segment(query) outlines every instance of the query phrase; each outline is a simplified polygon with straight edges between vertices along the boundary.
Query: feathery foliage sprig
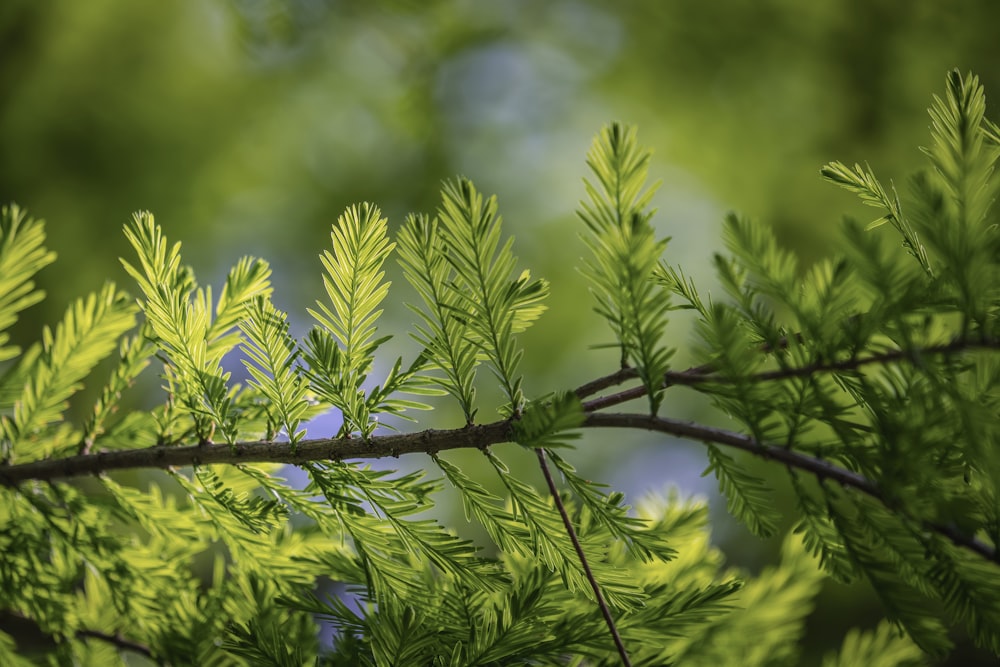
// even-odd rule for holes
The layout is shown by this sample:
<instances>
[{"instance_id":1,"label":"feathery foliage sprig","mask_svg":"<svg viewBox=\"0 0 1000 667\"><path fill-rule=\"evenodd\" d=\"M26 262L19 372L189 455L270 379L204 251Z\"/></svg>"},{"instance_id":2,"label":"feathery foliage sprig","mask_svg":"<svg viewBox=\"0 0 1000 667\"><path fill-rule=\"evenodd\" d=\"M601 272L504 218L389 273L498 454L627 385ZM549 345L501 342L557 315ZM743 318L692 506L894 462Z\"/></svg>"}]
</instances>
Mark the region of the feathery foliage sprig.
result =
<instances>
[{"instance_id":1,"label":"feathery foliage sprig","mask_svg":"<svg viewBox=\"0 0 1000 667\"><path fill-rule=\"evenodd\" d=\"M871 226L845 221L840 252L805 268L761 222L731 214L722 228L726 250L713 258L722 293L707 299L656 237L646 180L651 160L633 129L612 123L601 131L587 158L594 177L580 212L591 257L583 268L622 365L574 390L531 393L521 372L519 334L540 318L548 283L517 272L512 239L503 235L495 197L483 197L468 178L445 182L437 215L411 214L392 241L387 221L372 203L351 207L338 219L321 260L325 297L309 312L317 324L300 342L289 334L290 315L274 308L266 262L239 260L218 295L199 285L149 213L140 213L124 230L138 257L123 264L138 286L138 305L112 284L73 303L63 320L22 351L8 333L21 311L42 299L34 275L51 261L41 224L11 205L0 216L0 664L123 664L130 653L159 664L379 665L793 664L822 579L867 582L888 618L874 628L852 630L824 665L918 665L950 651L957 627L979 648L1000 656L1000 421L1000 243L997 239L1000 131L986 116L984 91L975 76L952 72L933 106L929 166L901 193L881 185L869 167L829 164L821 174L885 213ZM701 442L731 514L760 536L774 535L790 524L779 564L754 576L729 568L710 541L705 504L668 493L635 503L579 472L571 460L585 430L628 427ZM422 348L410 364L381 359L380 314L394 306L383 266L396 248L405 277L421 298L411 336ZM397 433L380 416L403 417L426 405L400 395L445 393L458 402L464 421L458 428ZM732 430L659 415L668 393L688 390L703 393ZM696 367L671 369L666 316L679 307L693 311ZM164 403L150 411L131 407L122 398L155 356L162 364ZM487 365L507 400L497 421L478 423L477 367ZM356 460L427 455L441 479L420 470L396 472ZM478 538L436 512L446 481L455 491ZM338 438L307 439L308 420L333 407L344 417ZM545 486L511 464L506 445L534 450ZM486 474L460 465L446 450L479 448ZM80 422L69 404L85 385L98 397ZM236 385L222 360L238 353L250 379ZM108 377L92 383L95 367L118 350ZM786 480L793 500L786 509L773 500ZM615 411L638 397L649 401L642 412ZM139 481L118 471L162 469ZM751 468L740 451L773 464ZM320 622L334 632L322 642Z\"/></svg>"},{"instance_id":2,"label":"feathery foliage sprig","mask_svg":"<svg viewBox=\"0 0 1000 667\"><path fill-rule=\"evenodd\" d=\"M502 219L498 216L496 196L485 199L466 178L443 184L442 203L439 213L444 258L453 270L453 276L445 283L454 295L440 305L453 310L453 317L466 318L469 333L486 359L509 401L509 415L519 415L526 401L517 369L522 353L514 336L535 321L546 308L540 303L549 291L545 280L532 280L529 271L525 270L512 280L516 260L511 249L513 237L503 240L501 233Z\"/></svg>"},{"instance_id":3,"label":"feathery foliage sprig","mask_svg":"<svg viewBox=\"0 0 1000 667\"><path fill-rule=\"evenodd\" d=\"M668 239L658 240L650 222L653 213L648 207L656 189L645 189L651 153L639 147L635 130L614 123L602 129L588 154L587 162L597 180L597 185L585 181L589 202L582 202L579 214L590 232L582 237L593 253L593 259L584 266L584 273L591 281L591 289L597 301L596 309L610 324L621 352L621 366L634 365L647 390L651 412L655 415L662 399L661 379L666 371L672 352L662 341L670 304L668 294L650 279L660 260Z\"/></svg>"},{"instance_id":4,"label":"feathery foliage sprig","mask_svg":"<svg viewBox=\"0 0 1000 667\"><path fill-rule=\"evenodd\" d=\"M306 435L305 430L299 430L299 425L308 414L311 405L307 382L297 367L299 352L295 343L288 333L289 326L286 314L278 310L264 296L257 296L247 307L246 316L239 325L246 339L241 347L247 356L244 363L253 379L251 383L266 397L269 421L265 439L272 440L282 431L294 445Z\"/></svg>"},{"instance_id":5,"label":"feathery foliage sprig","mask_svg":"<svg viewBox=\"0 0 1000 667\"><path fill-rule=\"evenodd\" d=\"M409 306L423 321L424 325L415 325L414 338L425 347L430 364L444 373L445 377L432 379L459 403L468 424L473 424L476 415L474 379L480 351L470 330L471 324L460 305L459 292L452 286L454 270L446 257L445 242L438 219L423 215L409 215L398 236L399 260L407 279L416 290L425 304L425 309Z\"/></svg>"},{"instance_id":6,"label":"feathery foliage sprig","mask_svg":"<svg viewBox=\"0 0 1000 667\"><path fill-rule=\"evenodd\" d=\"M397 359L383 383L367 392L363 386L373 367L376 352L391 336L376 337L376 323L382 312L379 306L388 293L390 282L384 282L383 265L395 246L387 237L387 221L376 206L366 203L349 208L338 220L331 234L333 251L325 250L321 258L325 271L323 280L329 303L317 301L317 309L307 311L319 323L308 334L303 355L309 366L310 386L317 396L340 410L343 418L341 434L360 433L364 439L370 437L379 424L377 414L383 413L404 417L404 409L428 409L424 403L395 397L396 393L435 394L428 379L419 374L426 360L420 356L404 371L401 359Z\"/></svg>"},{"instance_id":7,"label":"feathery foliage sprig","mask_svg":"<svg viewBox=\"0 0 1000 667\"><path fill-rule=\"evenodd\" d=\"M120 335L135 325L135 308L113 284L107 283L100 292L78 300L72 305L54 331L46 327L42 333L42 342L26 352L11 375L24 383L12 406L12 415L0 415L0 436L3 440L6 458L40 458L66 453L67 442L59 437L41 445L31 444L34 434L44 426L60 421L67 406L68 399L82 387L81 382L103 358L113 350Z\"/></svg>"},{"instance_id":8,"label":"feathery foliage sprig","mask_svg":"<svg viewBox=\"0 0 1000 667\"><path fill-rule=\"evenodd\" d=\"M317 300L317 309L308 311L319 325L310 331L307 341L305 357L309 364L311 385L318 395L339 409L343 416L342 433L360 432L366 438L374 429L369 402L362 386L373 366L375 352L389 337L375 338L377 318L382 314L379 305L388 293L389 282L381 282L384 274L381 268L393 247L387 236L387 225L378 208L368 203L348 209L338 220L331 233L332 250L325 250L321 257L325 271L323 281L329 304Z\"/></svg>"},{"instance_id":9,"label":"feathery foliage sprig","mask_svg":"<svg viewBox=\"0 0 1000 667\"><path fill-rule=\"evenodd\" d=\"M27 216L25 212L16 205L6 205L0 208L0 226L3 241L0 247L0 362L6 361L18 355L21 351L17 346L9 345L10 337L7 331L16 321L19 313L44 299L44 292L36 289L32 277L40 270L55 260L55 254L44 247L45 236L43 223Z\"/></svg>"},{"instance_id":10,"label":"feathery foliage sprig","mask_svg":"<svg viewBox=\"0 0 1000 667\"><path fill-rule=\"evenodd\" d=\"M178 405L193 419L195 432L202 441L209 442L218 428L228 443L236 442L238 416L228 382L231 374L222 369L221 359L239 343L239 336L233 329L241 317L245 303L256 296L270 294L269 268L266 262L245 257L231 271L214 307L211 288L198 288L192 271L180 263L180 243L168 248L168 242L150 213L136 214L132 226L125 227L125 234L138 255L139 267L122 260L123 267L136 281L145 297L141 305L157 345L165 356L165 380Z\"/></svg>"}]
</instances>

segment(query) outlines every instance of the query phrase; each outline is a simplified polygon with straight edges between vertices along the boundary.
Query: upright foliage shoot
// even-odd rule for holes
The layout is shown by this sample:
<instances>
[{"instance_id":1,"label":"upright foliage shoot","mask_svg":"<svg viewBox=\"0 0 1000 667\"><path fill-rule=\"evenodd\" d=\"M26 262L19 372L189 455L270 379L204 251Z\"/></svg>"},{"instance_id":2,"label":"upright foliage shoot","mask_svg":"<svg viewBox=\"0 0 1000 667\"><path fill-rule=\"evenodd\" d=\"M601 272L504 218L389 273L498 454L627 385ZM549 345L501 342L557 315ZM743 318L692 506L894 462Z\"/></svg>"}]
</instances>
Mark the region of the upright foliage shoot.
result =
<instances>
[{"instance_id":1,"label":"upright foliage shoot","mask_svg":"<svg viewBox=\"0 0 1000 667\"><path fill-rule=\"evenodd\" d=\"M609 323L621 352L621 367L635 367L646 388L651 412L656 413L662 398L662 378L667 369L671 351L664 346L662 340L670 303L668 295L651 277L666 246L667 240L657 240L650 221L653 213L648 206L655 190L645 188L651 152L638 147L635 128L626 128L616 123L604 128L589 152L587 161L598 183L585 182L590 201L582 203L579 214L590 232L583 237L593 254L593 259L585 265L584 272L590 278L593 292L598 304L596 309Z\"/></svg>"},{"instance_id":2,"label":"upright foliage shoot","mask_svg":"<svg viewBox=\"0 0 1000 667\"><path fill-rule=\"evenodd\" d=\"M732 214L724 224L725 253L713 258L723 293L707 299L668 255L651 222L650 158L633 129L612 123L600 132L587 158L592 175L580 213L588 256L582 269L622 365L575 389L542 395L521 375L519 335L542 315L549 286L518 267L494 197L484 197L467 178L446 182L437 214L412 214L392 241L387 221L373 204L353 205L337 221L320 260L325 296L309 312L316 324L301 342L289 334L289 316L273 307L267 263L246 257L233 268L218 294L200 285L149 213L140 213L124 231L136 254L123 265L138 285L136 303L111 284L71 305L62 321L24 351L11 344L10 328L21 311L41 300L34 275L51 261L41 224L13 205L0 212L0 664L124 664L127 653L174 665L795 664L807 616L824 577L869 583L888 619L871 630L852 630L823 665L915 665L950 651L957 626L978 646L1000 656L1000 419L1000 241L998 235L1000 132L985 116L985 97L977 78L953 72L931 110L930 169L915 176L905 194L881 184L870 168L831 163L821 173L883 211L874 224L845 223L842 252L804 268L761 223ZM629 427L701 441L730 512L757 535L775 535L792 515L779 564L753 578L727 567L709 539L705 506L672 493L629 506L624 496L582 476L570 461L582 430ZM384 268L394 252L416 296L415 359L381 363L380 314L394 305ZM427 406L403 395L446 395L463 413L457 428L398 434L379 431ZM671 392L701 391L739 431L666 418ZM694 311L696 367L672 369L664 331L671 308ZM430 514L447 482L489 541L477 545ZM122 392L149 366L157 367L167 398L154 410L123 409ZM505 399L495 420L481 420L476 390L481 363ZM416 453L442 474L371 469L363 460ZM514 473L502 443L535 450L546 484ZM338 438L308 439L309 419L332 409L343 419ZM478 448L486 473L463 469L447 450ZM776 507L772 487L782 477L795 495L794 512ZM777 463L771 476L750 471L735 449ZM86 383L97 397L91 410L66 409ZM234 383L229 354L241 354L248 382ZM117 351L107 380L94 380L93 369ZM141 482L115 473L138 468L160 469ZM637 413L612 411L638 397L646 403ZM36 642L11 628L30 627ZM319 622L334 632L321 642Z\"/></svg>"}]
</instances>

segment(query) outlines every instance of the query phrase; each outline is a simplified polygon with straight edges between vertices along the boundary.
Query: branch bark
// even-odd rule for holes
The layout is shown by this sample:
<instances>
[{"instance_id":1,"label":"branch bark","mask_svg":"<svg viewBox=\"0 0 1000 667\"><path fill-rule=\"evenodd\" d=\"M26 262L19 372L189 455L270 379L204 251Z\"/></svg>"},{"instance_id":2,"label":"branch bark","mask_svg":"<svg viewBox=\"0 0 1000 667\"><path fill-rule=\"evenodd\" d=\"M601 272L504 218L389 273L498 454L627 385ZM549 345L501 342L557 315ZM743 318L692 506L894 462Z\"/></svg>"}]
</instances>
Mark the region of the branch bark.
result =
<instances>
[{"instance_id":1,"label":"branch bark","mask_svg":"<svg viewBox=\"0 0 1000 667\"><path fill-rule=\"evenodd\" d=\"M865 366L904 361L916 362L923 356L933 356L951 354L971 350L1000 349L1000 340L982 340L976 341L956 340L949 343L910 350L897 349L861 357L853 357L837 361L820 361L807 365L764 371L742 378L750 382L764 382L812 375L827 372L843 372L856 370ZM711 383L724 384L732 380L719 376L708 363L681 371L668 371L664 376L664 388L675 386L694 386ZM638 378L638 372L632 368L625 368L582 385L575 390L576 395L583 400L604 390ZM584 402L585 411L591 412L614 406L644 396L647 391L641 385L613 394Z\"/></svg>"},{"instance_id":2,"label":"branch bark","mask_svg":"<svg viewBox=\"0 0 1000 667\"><path fill-rule=\"evenodd\" d=\"M432 453L457 448L484 448L493 444L511 441L513 433L511 421L506 420L484 425L474 425L454 430L427 430L415 433L378 436L366 440L359 438L316 439L300 441L294 448L289 442L254 441L232 444L213 444L182 446L165 445L139 449L121 449L60 458L42 460L0 467L0 484L14 486L30 480L45 481L130 469L166 468L217 464L270 463L300 464L323 460L370 459L398 456L411 453Z\"/></svg>"},{"instance_id":3,"label":"branch bark","mask_svg":"<svg viewBox=\"0 0 1000 667\"><path fill-rule=\"evenodd\" d=\"M615 414L597 413L586 416L584 426L637 428L665 433L692 440L728 446L743 450L761 458L780 462L791 468L810 473L821 480L828 479L865 494L888 506L887 499L875 483L862 475L835 465L831 462L783 447L761 443L746 435L681 421L640 414ZM1000 563L1000 555L995 547L974 537L963 533L954 527L931 522L924 521L919 523L925 531L937 533L960 547L966 548L986 559Z\"/></svg>"},{"instance_id":4,"label":"branch bark","mask_svg":"<svg viewBox=\"0 0 1000 667\"><path fill-rule=\"evenodd\" d=\"M365 440L358 438L321 439L301 441L295 448L288 442L245 442L232 445L218 444L183 446L161 446L139 449L122 449L0 467L0 484L11 487L30 481L51 482L55 480L129 469L149 469L221 464L260 463L302 464L322 460L370 459L400 456L411 453L431 454L452 449L469 448L484 449L492 445L512 442L513 428L510 419L483 425L476 425L450 430L427 430L415 433L378 436ZM640 429L660 432L691 440L733 447L859 491L885 504L886 499L876 483L862 475L838 466L831 462L783 447L759 442L743 434L686 422L643 414L611 413L591 413L586 416L582 427L611 427ZM995 547L958 531L949 526L924 522L923 529L938 534L986 559L1000 563L1000 555Z\"/></svg>"}]
</instances>

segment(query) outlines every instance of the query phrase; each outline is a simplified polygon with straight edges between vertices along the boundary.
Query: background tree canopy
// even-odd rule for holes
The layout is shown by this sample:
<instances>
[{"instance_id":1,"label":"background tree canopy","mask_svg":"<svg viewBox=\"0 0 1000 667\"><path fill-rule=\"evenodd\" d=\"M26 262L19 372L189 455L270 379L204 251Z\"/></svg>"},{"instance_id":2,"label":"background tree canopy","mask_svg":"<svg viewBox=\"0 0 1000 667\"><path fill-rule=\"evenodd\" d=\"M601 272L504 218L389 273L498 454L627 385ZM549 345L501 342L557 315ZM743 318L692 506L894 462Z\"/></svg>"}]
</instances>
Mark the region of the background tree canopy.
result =
<instances>
[{"instance_id":1,"label":"background tree canopy","mask_svg":"<svg viewBox=\"0 0 1000 667\"><path fill-rule=\"evenodd\" d=\"M595 131L611 117L639 125L644 145L656 147L651 173L664 182L654 199L659 231L674 238L669 249L698 278L710 279L709 258L718 243L724 212L733 208L774 225L780 239L808 260L822 257L843 212L857 205L819 177L819 167L831 160L868 160L883 175L903 180L919 155L913 145L926 137L928 97L951 67L979 72L987 91L1000 91L997 3L981 0L954 7L930 1L899 5L887 0L805 4L784 0L711 5L697 1L608 3L590 2L360 2L317 0L145 3L6 0L0 14L0 202L15 201L49 222L49 243L61 260L40 275L49 299L27 313L14 333L22 342L35 339L42 323L54 323L71 298L97 288L129 248L120 230L132 210L149 208L185 247L185 259L213 283L244 253L271 260L279 308L301 310L316 299L317 254L327 243L330 225L349 203L378 201L395 227L410 210L434 210L442 180L458 173L472 177L483 191L500 193L505 220L522 262L566 291L552 293L546 325L527 332L524 371L556 388L577 385L615 363L609 351L575 356L604 337L597 317L567 297L587 288L572 268L584 252L569 203L583 198L580 162ZM601 477L634 494L675 483L687 491L711 491L696 475L705 466L702 449L681 446L670 455L642 448L643 437L581 447L593 460L577 462L584 473L619 462L621 472ZM865 597L832 587L810 621L817 652L838 641L847 627L879 613ZM759 567L769 556L736 529L716 531L734 562ZM704 407L693 399L670 412L697 418ZM680 319L671 326L682 353L688 330Z\"/></svg>"}]
</instances>

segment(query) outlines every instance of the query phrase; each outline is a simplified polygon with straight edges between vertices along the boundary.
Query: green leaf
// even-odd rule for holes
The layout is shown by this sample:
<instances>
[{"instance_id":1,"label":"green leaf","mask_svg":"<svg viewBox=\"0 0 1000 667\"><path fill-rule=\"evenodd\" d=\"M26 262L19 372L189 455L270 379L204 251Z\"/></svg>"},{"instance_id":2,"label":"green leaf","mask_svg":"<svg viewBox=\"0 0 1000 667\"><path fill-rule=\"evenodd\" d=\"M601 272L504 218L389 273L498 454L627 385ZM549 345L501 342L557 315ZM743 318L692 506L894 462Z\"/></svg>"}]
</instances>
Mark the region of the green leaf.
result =
<instances>
[{"instance_id":1,"label":"green leaf","mask_svg":"<svg viewBox=\"0 0 1000 667\"><path fill-rule=\"evenodd\" d=\"M398 236L399 260L405 276L424 302L424 309L410 306L425 324L416 326L413 336L424 348L429 364L444 373L444 378L430 378L458 401L468 424L473 423L476 414L474 382L479 350L471 335L469 318L464 316L458 306L459 296L449 285L454 279L454 270L446 258L444 240L438 220L424 215L409 215Z\"/></svg>"},{"instance_id":2,"label":"green leaf","mask_svg":"<svg viewBox=\"0 0 1000 667\"><path fill-rule=\"evenodd\" d=\"M582 593L592 600L593 593L574 547L566 533L561 520L550 499L544 499L530 486L514 477L496 456L487 450L487 456L509 494L515 520L522 522L528 532L533 554L548 567L558 572L568 590ZM621 609L633 609L642 605L645 597L644 592L612 565L605 562L601 555L604 550L600 535L597 531L587 532L577 528L578 537L594 576L600 585L608 604Z\"/></svg>"},{"instance_id":3,"label":"green leaf","mask_svg":"<svg viewBox=\"0 0 1000 667\"><path fill-rule=\"evenodd\" d=\"M451 484L460 492L465 513L467 519L474 519L482 526L496 545L505 552L523 555L530 554L532 550L528 541L528 530L514 518L513 514L504 508L502 499L490 493L481 485L466 475L455 465L435 455L435 461Z\"/></svg>"},{"instance_id":4,"label":"green leaf","mask_svg":"<svg viewBox=\"0 0 1000 667\"><path fill-rule=\"evenodd\" d=\"M584 416L581 402L574 392L563 392L547 400L534 401L527 406L520 419L513 421L513 440L526 447L537 448L546 448L569 447L571 441L579 438L579 433L573 431L583 424Z\"/></svg>"},{"instance_id":5,"label":"green leaf","mask_svg":"<svg viewBox=\"0 0 1000 667\"><path fill-rule=\"evenodd\" d=\"M454 280L446 283L453 293L446 302L456 316L465 318L474 342L482 351L510 403L511 415L520 414L525 402L517 367L522 354L514 335L528 326L544 309L541 302L549 293L545 280L531 280L529 272L523 271L516 280L511 278L517 261L511 250L513 238L502 239L502 220L497 213L497 201L495 196L485 200L470 181L464 178L444 183L439 217L445 258L454 271Z\"/></svg>"},{"instance_id":6,"label":"green leaf","mask_svg":"<svg viewBox=\"0 0 1000 667\"><path fill-rule=\"evenodd\" d=\"M932 550L934 563L929 572L929 577L934 583L949 613L954 619L963 623L976 645L996 655L1000 655L1000 586L997 582L996 567L980 557L946 544L941 543Z\"/></svg>"},{"instance_id":7,"label":"green leaf","mask_svg":"<svg viewBox=\"0 0 1000 667\"><path fill-rule=\"evenodd\" d=\"M807 551L819 558L820 566L841 583L850 583L858 575L836 527L827 514L826 505L818 501L808 494L798 476L792 476L793 486L798 496L801 518L793 529L794 533L799 534Z\"/></svg>"},{"instance_id":8,"label":"green leaf","mask_svg":"<svg viewBox=\"0 0 1000 667\"><path fill-rule=\"evenodd\" d=\"M664 536L650 529L650 522L645 519L629 516L628 512L630 508L624 504L624 494L617 492L606 494L601 490L607 486L580 477L573 466L552 451L547 451L547 455L561 472L563 477L583 504L589 509L594 519L616 539L622 540L630 551L643 561L670 560L676 556L676 551L668 545Z\"/></svg>"},{"instance_id":9,"label":"green leaf","mask_svg":"<svg viewBox=\"0 0 1000 667\"><path fill-rule=\"evenodd\" d=\"M419 396L438 396L445 393L432 378L422 374L427 364L426 355L420 355L404 370L401 358L397 358L383 383L375 387L369 392L366 402L369 415L386 414L412 422L416 420L404 412L408 410L432 410L431 406L420 401L400 398L395 395L403 393Z\"/></svg>"},{"instance_id":10,"label":"green leaf","mask_svg":"<svg viewBox=\"0 0 1000 667\"><path fill-rule=\"evenodd\" d=\"M193 418L199 439L209 442L218 427L228 442L233 443L237 440L237 411L234 406L233 393L227 385L231 374L222 370L221 358L240 342L239 333L232 330L248 301L257 296L266 296L270 293L268 265L261 260L243 259L230 272L212 317L212 289L198 289L192 271L181 266L180 244L176 243L168 250L166 239L150 212L135 213L133 224L125 228L126 236L138 255L138 268L122 259L123 268L137 281L146 298L141 306L158 345L170 362L165 375L170 391L177 396L179 406Z\"/></svg>"},{"instance_id":11,"label":"green leaf","mask_svg":"<svg viewBox=\"0 0 1000 667\"><path fill-rule=\"evenodd\" d=\"M13 325L21 311L43 300L46 293L36 289L32 279L37 272L55 260L55 254L44 247L45 235L43 222L31 218L15 204L0 206L0 362L12 359L20 353L20 347L7 344L11 337L5 331Z\"/></svg>"},{"instance_id":12,"label":"green leaf","mask_svg":"<svg viewBox=\"0 0 1000 667\"><path fill-rule=\"evenodd\" d=\"M224 354L235 347L239 339L232 330L245 315L245 308L256 299L271 297L272 290L269 279L271 273L269 265L264 261L250 257L242 257L229 272L215 307L215 316L206 336L213 346L220 345L227 335L233 333L233 337L220 351Z\"/></svg>"},{"instance_id":13,"label":"green leaf","mask_svg":"<svg viewBox=\"0 0 1000 667\"><path fill-rule=\"evenodd\" d=\"M775 508L770 490L762 479L750 474L734 459L712 445L707 445L709 465L701 475L714 473L718 480L720 492L726 497L729 512L748 527L756 536L767 537L774 534L777 530L781 517Z\"/></svg>"},{"instance_id":14,"label":"green leaf","mask_svg":"<svg viewBox=\"0 0 1000 667\"><path fill-rule=\"evenodd\" d=\"M121 394L132 385L141 372L149 365L149 360L156 351L156 347L149 338L150 331L145 325L138 334L122 341L119 347L119 360L95 404L91 415L84 426L82 439L83 449L88 449L94 444L95 440L105 432L107 422L118 409Z\"/></svg>"},{"instance_id":15,"label":"green leaf","mask_svg":"<svg viewBox=\"0 0 1000 667\"><path fill-rule=\"evenodd\" d=\"M350 207L338 219L331 232L332 250L326 250L321 256L324 271L323 282L330 304L317 300L317 309L308 311L323 328L332 334L344 351L346 371L362 376L368 371L377 342L373 342L377 320L381 313L379 306L388 293L390 282L383 282L384 273L382 265L395 246L387 238L387 219L383 218L377 206L367 203Z\"/></svg>"},{"instance_id":16,"label":"green leaf","mask_svg":"<svg viewBox=\"0 0 1000 667\"><path fill-rule=\"evenodd\" d=\"M861 665L868 667L920 667L927 664L924 654L909 638L890 623L882 621L874 631L863 632L855 628L848 632L839 651L835 654L826 654L821 667L855 667Z\"/></svg>"},{"instance_id":17,"label":"green leaf","mask_svg":"<svg viewBox=\"0 0 1000 667\"><path fill-rule=\"evenodd\" d=\"M390 284L384 278L383 264L395 246L387 238L387 221L376 206L366 203L350 207L338 219L331 232L332 250L325 251L321 257L324 269L323 281L329 302L317 301L317 309L308 311L320 326L310 332L305 344L305 357L310 367L311 388L322 398L341 410L343 417L342 433L359 432L367 438L378 424L372 421L362 385L371 369L376 351L390 336L376 338L376 323L382 312L379 306L387 294Z\"/></svg>"},{"instance_id":18,"label":"green leaf","mask_svg":"<svg viewBox=\"0 0 1000 667\"><path fill-rule=\"evenodd\" d=\"M831 501L831 516L853 563L869 580L874 590L882 602L890 620L902 626L917 645L932 656L944 656L953 646L946 629L936 612L937 605L928 605L928 599L936 601L933 582L927 576L926 552L919 540L899 525L899 519L888 517L872 503L856 498L845 492L831 488L827 490Z\"/></svg>"},{"instance_id":19,"label":"green leaf","mask_svg":"<svg viewBox=\"0 0 1000 667\"><path fill-rule=\"evenodd\" d=\"M669 368L669 360L673 353L662 341L670 307L669 293L655 278L659 261L669 239L657 240L651 221L653 212L647 208L655 189L645 189L650 153L638 146L635 129L614 123L603 128L588 154L588 164L597 179L597 185L584 181L590 202L583 202L578 213L590 232L582 237L594 256L582 269L591 283L591 290L597 300L596 311L608 321L620 347L622 366L634 365L647 390L651 414L655 414L662 400L664 375Z\"/></svg>"},{"instance_id":20,"label":"green leaf","mask_svg":"<svg viewBox=\"0 0 1000 667\"><path fill-rule=\"evenodd\" d=\"M265 439L272 440L280 428L294 445L306 435L306 430L299 430L299 425L309 412L311 405L308 392L308 383L297 364L299 353L296 345L288 333L289 326L285 314L275 308L265 296L256 296L246 308L246 317L239 325L246 338L242 348L248 359L242 360L252 378L250 385L257 387L268 400L269 431Z\"/></svg>"},{"instance_id":21,"label":"green leaf","mask_svg":"<svg viewBox=\"0 0 1000 667\"><path fill-rule=\"evenodd\" d=\"M38 353L26 356L32 363L23 369L24 385L19 397L13 406L13 416L0 415L0 430L16 454L35 457L53 454L44 450L27 450L27 438L46 425L61 421L69 398L82 388L82 380L88 376L94 367L114 349L121 335L134 326L136 309L132 302L111 283L106 283L100 292L78 300L72 305L54 331L44 327Z\"/></svg>"},{"instance_id":22,"label":"green leaf","mask_svg":"<svg viewBox=\"0 0 1000 667\"><path fill-rule=\"evenodd\" d=\"M728 663L727 656L739 655L739 664L749 667L799 664L798 656L807 618L811 613L822 583L822 577L795 538L787 537L782 546L781 567L769 567L745 585L735 598L737 609L716 621L708 638L691 651L685 654L679 664L709 667Z\"/></svg>"},{"instance_id":23,"label":"green leaf","mask_svg":"<svg viewBox=\"0 0 1000 667\"><path fill-rule=\"evenodd\" d=\"M984 90L977 77L971 74L964 76L957 70L952 70L947 77L947 89L944 98L936 96L930 111L933 144L923 151L930 157L936 174L944 185L949 199L955 206L959 225L972 229L980 225L993 202L993 196L997 188L993 167L1000 154L996 146L986 145L988 127L984 128L986 104Z\"/></svg>"},{"instance_id":24,"label":"green leaf","mask_svg":"<svg viewBox=\"0 0 1000 667\"><path fill-rule=\"evenodd\" d=\"M427 497L439 489L439 482L424 482L422 472L387 478L391 471L375 471L341 463L324 466L310 465L312 482L324 495L345 522L356 540L361 540L367 557L376 559L369 570L378 569L389 590L402 590L405 597L413 597L415 582L398 579L400 574L384 571L403 568L412 555L420 555L446 573L477 589L497 591L504 579L492 564L478 557L473 543L449 533L434 519L408 519L404 518L428 509ZM379 520L371 523L361 503L370 504ZM377 526L377 531L390 531L376 536L372 531Z\"/></svg>"},{"instance_id":25,"label":"green leaf","mask_svg":"<svg viewBox=\"0 0 1000 667\"><path fill-rule=\"evenodd\" d=\"M869 224L867 229L873 229L889 222L902 236L903 244L928 275L934 275L927 252L903 211L898 196L893 187L891 198L868 166L864 167L856 163L853 169L839 162L832 162L821 169L822 177L856 194L864 204L885 210L886 214Z\"/></svg>"},{"instance_id":26,"label":"green leaf","mask_svg":"<svg viewBox=\"0 0 1000 667\"><path fill-rule=\"evenodd\" d=\"M268 665L276 667L301 667L307 664L301 646L287 644L285 632L273 625L263 627L255 619L246 624L231 624L228 629L228 635L222 646L229 653L251 661L255 665Z\"/></svg>"}]
</instances>

